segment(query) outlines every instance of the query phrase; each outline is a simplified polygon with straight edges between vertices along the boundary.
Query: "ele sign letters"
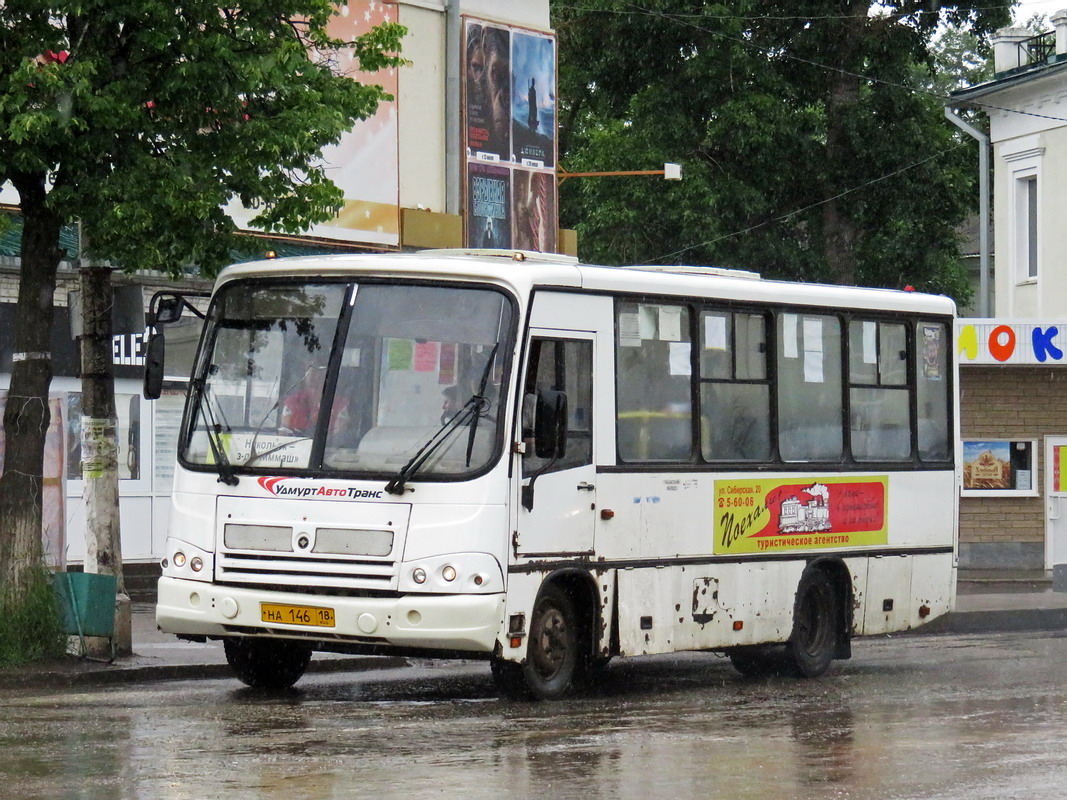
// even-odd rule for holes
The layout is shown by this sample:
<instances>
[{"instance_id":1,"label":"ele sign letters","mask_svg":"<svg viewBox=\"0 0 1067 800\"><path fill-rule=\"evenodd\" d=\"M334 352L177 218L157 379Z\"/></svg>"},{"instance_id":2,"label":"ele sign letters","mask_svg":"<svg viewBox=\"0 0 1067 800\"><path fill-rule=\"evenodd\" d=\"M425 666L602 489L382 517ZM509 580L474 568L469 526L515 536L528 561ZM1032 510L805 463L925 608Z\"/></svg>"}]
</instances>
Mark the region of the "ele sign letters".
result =
<instances>
[{"instance_id":1,"label":"ele sign letters","mask_svg":"<svg viewBox=\"0 0 1067 800\"><path fill-rule=\"evenodd\" d=\"M960 365L1022 365L1067 364L1067 321L1049 322L1025 322L990 319L957 320L956 331L957 349Z\"/></svg>"}]
</instances>

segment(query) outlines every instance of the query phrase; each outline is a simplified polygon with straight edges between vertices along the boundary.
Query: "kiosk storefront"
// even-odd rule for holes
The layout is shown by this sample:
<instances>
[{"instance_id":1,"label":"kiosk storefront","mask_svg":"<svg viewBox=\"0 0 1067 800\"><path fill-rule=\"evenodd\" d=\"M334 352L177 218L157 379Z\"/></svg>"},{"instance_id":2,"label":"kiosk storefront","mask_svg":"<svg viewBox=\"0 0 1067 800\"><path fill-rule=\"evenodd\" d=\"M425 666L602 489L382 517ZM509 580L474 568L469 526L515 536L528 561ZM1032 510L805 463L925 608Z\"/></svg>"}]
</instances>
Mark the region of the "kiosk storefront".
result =
<instances>
[{"instance_id":1,"label":"kiosk storefront","mask_svg":"<svg viewBox=\"0 0 1067 800\"><path fill-rule=\"evenodd\" d=\"M963 467L960 512L960 567L974 569L1043 570L1052 571L1056 588L1067 590L1067 320L958 319L956 329L960 368L960 409Z\"/></svg>"}]
</instances>

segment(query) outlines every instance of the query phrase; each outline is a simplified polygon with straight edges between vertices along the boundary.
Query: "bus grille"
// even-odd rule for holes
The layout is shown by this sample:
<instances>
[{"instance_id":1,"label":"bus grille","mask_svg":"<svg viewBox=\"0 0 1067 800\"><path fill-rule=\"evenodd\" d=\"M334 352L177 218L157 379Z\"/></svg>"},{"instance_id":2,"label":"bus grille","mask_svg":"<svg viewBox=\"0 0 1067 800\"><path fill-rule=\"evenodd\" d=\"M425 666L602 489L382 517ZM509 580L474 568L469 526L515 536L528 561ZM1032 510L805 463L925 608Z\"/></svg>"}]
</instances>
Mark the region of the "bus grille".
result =
<instances>
[{"instance_id":1,"label":"bus grille","mask_svg":"<svg viewBox=\"0 0 1067 800\"><path fill-rule=\"evenodd\" d=\"M248 583L345 589L394 589L397 582L397 564L390 560L320 558L270 553L247 553L219 552L216 563L216 581L228 583Z\"/></svg>"}]
</instances>

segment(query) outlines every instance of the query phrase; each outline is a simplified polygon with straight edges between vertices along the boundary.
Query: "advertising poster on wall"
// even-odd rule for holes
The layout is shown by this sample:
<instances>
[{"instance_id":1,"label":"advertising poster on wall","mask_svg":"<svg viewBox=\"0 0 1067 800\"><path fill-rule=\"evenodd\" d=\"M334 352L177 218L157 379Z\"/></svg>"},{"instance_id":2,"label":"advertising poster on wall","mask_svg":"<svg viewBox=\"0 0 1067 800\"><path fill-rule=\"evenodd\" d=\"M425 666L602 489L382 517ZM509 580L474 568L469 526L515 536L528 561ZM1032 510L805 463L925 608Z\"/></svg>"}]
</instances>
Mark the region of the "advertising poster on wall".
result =
<instances>
[{"instance_id":1,"label":"advertising poster on wall","mask_svg":"<svg viewBox=\"0 0 1067 800\"><path fill-rule=\"evenodd\" d=\"M513 172L513 213L514 229L513 246L518 249L543 252L556 252L557 246L556 183L554 174L515 168Z\"/></svg>"},{"instance_id":2,"label":"advertising poster on wall","mask_svg":"<svg viewBox=\"0 0 1067 800\"><path fill-rule=\"evenodd\" d=\"M510 88L511 84L510 51L511 34L508 29L469 19L466 24L465 89L465 125L468 158L505 161L511 161L510 132Z\"/></svg>"},{"instance_id":3,"label":"advertising poster on wall","mask_svg":"<svg viewBox=\"0 0 1067 800\"><path fill-rule=\"evenodd\" d=\"M888 476L857 477L843 478L816 478L806 481L771 479L751 479L715 481L714 553L768 553L825 548L839 548L888 543L887 511Z\"/></svg>"},{"instance_id":4,"label":"advertising poster on wall","mask_svg":"<svg viewBox=\"0 0 1067 800\"><path fill-rule=\"evenodd\" d=\"M510 171L507 167L470 161L468 165L467 184L467 207L468 211L467 246L473 248L512 248L512 221L511 210Z\"/></svg>"},{"instance_id":5,"label":"advertising poster on wall","mask_svg":"<svg viewBox=\"0 0 1067 800\"><path fill-rule=\"evenodd\" d=\"M515 161L525 166L542 168L555 166L556 74L555 41L547 36L524 32L514 32L512 40L512 89L511 93L512 149Z\"/></svg>"},{"instance_id":6,"label":"advertising poster on wall","mask_svg":"<svg viewBox=\"0 0 1067 800\"><path fill-rule=\"evenodd\" d=\"M306 235L332 240L398 247L400 226L397 105L398 75L396 67L366 74L359 70L351 50L330 55L336 70L361 83L380 86L395 99L380 103L376 113L368 119L360 121L335 144L323 149L323 162L326 176L340 188L344 195L344 204L336 219L308 228ZM327 29L330 36L346 41L352 41L384 22L398 22L398 4L389 0L348 0L331 20ZM245 208L236 200L227 205L227 212L242 229L252 229L251 221L260 211L255 208Z\"/></svg>"},{"instance_id":7,"label":"advertising poster on wall","mask_svg":"<svg viewBox=\"0 0 1067 800\"><path fill-rule=\"evenodd\" d=\"M465 18L463 132L466 145L465 241L468 247L512 248L543 252L558 251L558 212L556 170L556 43L553 34L499 25L477 19Z\"/></svg>"},{"instance_id":8,"label":"advertising poster on wall","mask_svg":"<svg viewBox=\"0 0 1067 800\"><path fill-rule=\"evenodd\" d=\"M1036 492L1033 482L1034 467L1033 456L1035 445L1034 441L986 440L964 440L962 444L963 450L963 475L962 488L967 494L986 493L990 495L1014 493L1031 493Z\"/></svg>"}]
</instances>

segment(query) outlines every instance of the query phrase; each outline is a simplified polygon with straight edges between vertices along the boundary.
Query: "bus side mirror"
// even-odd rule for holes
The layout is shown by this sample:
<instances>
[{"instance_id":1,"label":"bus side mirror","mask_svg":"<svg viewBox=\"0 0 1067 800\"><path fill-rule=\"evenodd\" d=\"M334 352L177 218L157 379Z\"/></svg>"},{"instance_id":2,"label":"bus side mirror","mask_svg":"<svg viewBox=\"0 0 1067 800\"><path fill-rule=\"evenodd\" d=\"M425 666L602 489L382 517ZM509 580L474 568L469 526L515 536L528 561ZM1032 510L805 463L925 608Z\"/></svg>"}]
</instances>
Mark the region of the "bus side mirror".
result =
<instances>
[{"instance_id":1,"label":"bus side mirror","mask_svg":"<svg viewBox=\"0 0 1067 800\"><path fill-rule=\"evenodd\" d=\"M153 400L159 398L161 394L164 374L164 358L165 342L162 330L154 329L149 335L145 356L144 380L143 393L145 399Z\"/></svg>"},{"instance_id":2,"label":"bus side mirror","mask_svg":"<svg viewBox=\"0 0 1067 800\"><path fill-rule=\"evenodd\" d=\"M540 390L537 395L535 426L535 454L538 458L555 460L564 456L566 452L568 408L566 392L551 390Z\"/></svg>"},{"instance_id":3,"label":"bus side mirror","mask_svg":"<svg viewBox=\"0 0 1067 800\"><path fill-rule=\"evenodd\" d=\"M168 295L158 294L153 299L151 311L154 318L151 322L158 325L174 324L181 319L184 304L181 298L176 295Z\"/></svg>"}]
</instances>

